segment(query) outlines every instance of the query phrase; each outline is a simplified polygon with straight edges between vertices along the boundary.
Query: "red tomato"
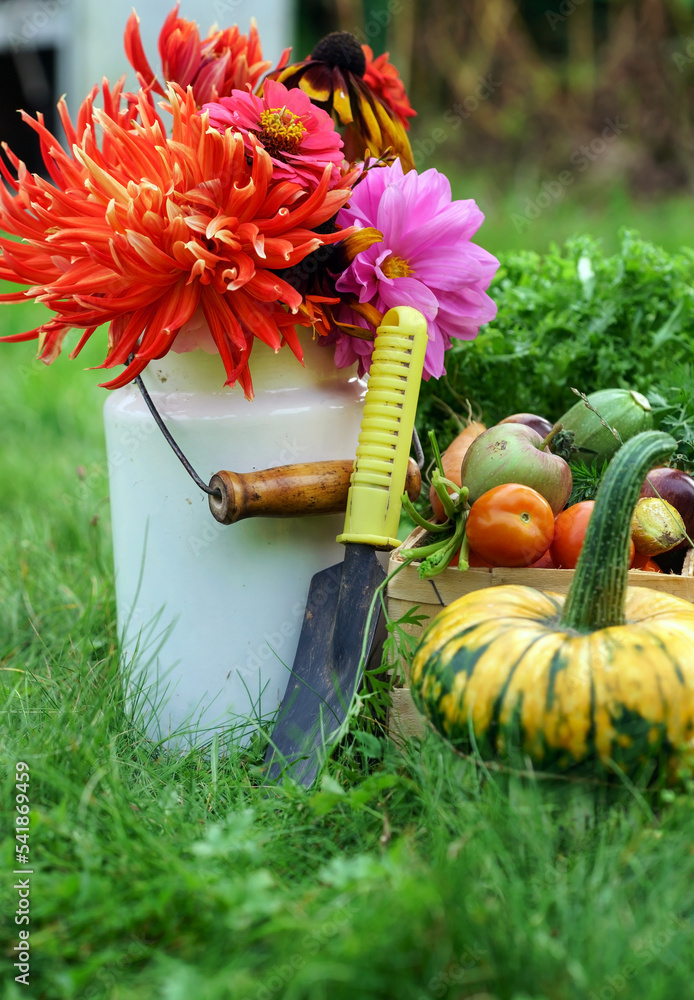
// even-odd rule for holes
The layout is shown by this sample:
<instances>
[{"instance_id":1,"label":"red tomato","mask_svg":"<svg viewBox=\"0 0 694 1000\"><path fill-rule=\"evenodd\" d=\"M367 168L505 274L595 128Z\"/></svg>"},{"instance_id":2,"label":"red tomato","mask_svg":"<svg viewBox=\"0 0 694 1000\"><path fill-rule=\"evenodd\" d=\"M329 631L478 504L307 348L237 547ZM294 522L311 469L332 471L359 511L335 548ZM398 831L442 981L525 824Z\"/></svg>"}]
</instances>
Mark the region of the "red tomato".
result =
<instances>
[{"instance_id":1,"label":"red tomato","mask_svg":"<svg viewBox=\"0 0 694 1000\"><path fill-rule=\"evenodd\" d=\"M595 501L590 500L577 503L560 512L555 521L554 536L550 550L556 568L575 568L582 548L587 527L595 505ZM630 540L630 566L634 558L634 545Z\"/></svg>"},{"instance_id":2,"label":"red tomato","mask_svg":"<svg viewBox=\"0 0 694 1000\"><path fill-rule=\"evenodd\" d=\"M579 557L588 523L595 505L595 501L587 500L573 505L560 512L555 521L554 536L550 550L556 568L575 568Z\"/></svg>"},{"instance_id":3,"label":"red tomato","mask_svg":"<svg viewBox=\"0 0 694 1000\"><path fill-rule=\"evenodd\" d=\"M481 568L491 568L492 564L488 562L475 552L470 550L468 562L470 567Z\"/></svg>"},{"instance_id":4,"label":"red tomato","mask_svg":"<svg viewBox=\"0 0 694 1000\"><path fill-rule=\"evenodd\" d=\"M555 568L553 560L551 554L551 549L548 549L540 559L535 562L531 564L531 568Z\"/></svg>"},{"instance_id":5,"label":"red tomato","mask_svg":"<svg viewBox=\"0 0 694 1000\"><path fill-rule=\"evenodd\" d=\"M466 533L471 550L494 566L527 566L539 559L548 549L553 538L554 518L550 505L537 491L524 485L514 484L502 484L486 492L475 501L468 515Z\"/></svg>"}]
</instances>

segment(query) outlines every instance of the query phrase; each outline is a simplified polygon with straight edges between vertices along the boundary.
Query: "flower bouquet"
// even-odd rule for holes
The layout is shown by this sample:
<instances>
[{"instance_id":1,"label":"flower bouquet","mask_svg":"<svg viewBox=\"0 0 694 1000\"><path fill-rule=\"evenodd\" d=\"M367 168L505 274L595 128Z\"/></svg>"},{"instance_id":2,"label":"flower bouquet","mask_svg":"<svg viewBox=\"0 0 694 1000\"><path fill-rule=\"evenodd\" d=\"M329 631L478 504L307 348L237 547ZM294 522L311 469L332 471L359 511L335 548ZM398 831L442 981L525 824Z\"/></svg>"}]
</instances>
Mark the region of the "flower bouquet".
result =
<instances>
[{"instance_id":1,"label":"flower bouquet","mask_svg":"<svg viewBox=\"0 0 694 1000\"><path fill-rule=\"evenodd\" d=\"M471 240L484 218L473 200L452 201L448 179L434 168L417 174L407 134L413 110L394 66L345 31L327 36L302 63L289 64L290 49L269 73L254 24L246 37L235 27L201 37L195 24L178 16L178 6L167 17L160 36L162 79L153 71L141 44L137 14L132 13L125 31L125 51L141 86L136 93L124 92L124 81L101 86L103 108L96 108L98 87L85 99L73 124L64 99L57 106L69 148L63 149L41 120L22 112L24 122L38 134L46 176L31 175L7 146L0 197L0 264L0 278L25 287L0 297L6 303L32 298L45 304L53 315L36 329L2 340L39 340L39 357L50 364L72 328L83 332L69 355L74 358L101 326L109 331L104 368L118 372L103 385L119 388L168 351L199 346L192 332L201 313L210 333L204 345L218 352L230 387L238 381L247 397L253 396L249 362L256 339L277 352L285 345L302 361L296 326L309 327L322 345L332 348L338 368L359 362L360 374L368 370L375 330L385 310L395 304L412 304L426 315L429 335L425 377L444 373L444 353L453 338L472 338L496 313L487 289L499 262Z\"/></svg>"},{"instance_id":2,"label":"flower bouquet","mask_svg":"<svg viewBox=\"0 0 694 1000\"><path fill-rule=\"evenodd\" d=\"M417 173L407 135L413 111L395 67L344 31L327 36L304 61L292 63L287 49L275 67L264 61L255 24L245 36L234 26L205 36L175 8L167 17L159 38L162 73L154 71L142 46L136 13L125 28L125 52L140 85L134 93L105 80L83 102L74 121L63 99L57 107L67 142L64 149L39 116L21 115L39 137L45 175L31 174L6 145L0 189L0 278L21 287L0 296L3 303L33 299L47 306L47 319L36 328L1 340L38 340L39 358L50 364L67 343L74 359L92 337L106 336L104 387L111 389L105 408L119 625L124 655L150 684L147 727L154 738L164 738L191 722L196 734L273 711L282 696L296 647L308 584L314 573L342 557L335 517L259 519L224 528L211 520L205 498L194 495L131 382L144 378L166 422L198 468L256 470L293 461L354 458L364 387L356 378L369 371L376 330L389 307L409 304L425 314L428 335L424 377L440 377L452 338L472 338L496 310L486 291L499 262L471 240L484 218L473 200L452 201L450 182L434 168Z\"/></svg>"}]
</instances>

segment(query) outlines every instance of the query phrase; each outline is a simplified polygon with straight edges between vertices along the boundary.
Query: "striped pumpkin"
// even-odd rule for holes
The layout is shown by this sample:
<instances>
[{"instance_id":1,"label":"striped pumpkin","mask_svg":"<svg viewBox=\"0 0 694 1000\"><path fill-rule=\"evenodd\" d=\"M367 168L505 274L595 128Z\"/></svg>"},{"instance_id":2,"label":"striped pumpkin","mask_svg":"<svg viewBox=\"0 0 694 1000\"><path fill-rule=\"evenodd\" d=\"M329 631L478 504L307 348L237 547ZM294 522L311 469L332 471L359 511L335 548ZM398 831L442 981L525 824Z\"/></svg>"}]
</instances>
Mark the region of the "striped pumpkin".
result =
<instances>
[{"instance_id":1,"label":"striped pumpkin","mask_svg":"<svg viewBox=\"0 0 694 1000\"><path fill-rule=\"evenodd\" d=\"M579 765L614 764L631 773L652 757L663 757L676 765L683 747L694 752L694 604L643 588L627 588L628 551L630 520L644 476L655 463L669 458L676 443L666 435L650 431L637 435L619 449L603 481L569 593L565 596L528 587L504 586L476 591L450 604L428 626L414 655L410 682L416 703L438 732L464 753L476 746L483 758L506 757L512 747L520 748L542 770L565 770Z\"/></svg>"}]
</instances>

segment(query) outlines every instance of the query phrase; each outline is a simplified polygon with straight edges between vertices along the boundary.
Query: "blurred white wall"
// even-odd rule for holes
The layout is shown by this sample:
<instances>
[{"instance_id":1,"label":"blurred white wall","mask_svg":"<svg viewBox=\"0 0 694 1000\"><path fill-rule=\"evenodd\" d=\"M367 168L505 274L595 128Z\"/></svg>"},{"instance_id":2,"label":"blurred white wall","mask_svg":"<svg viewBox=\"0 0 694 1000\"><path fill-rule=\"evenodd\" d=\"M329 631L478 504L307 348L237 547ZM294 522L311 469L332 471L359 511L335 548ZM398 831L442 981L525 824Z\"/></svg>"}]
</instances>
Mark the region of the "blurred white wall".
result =
<instances>
[{"instance_id":1,"label":"blurred white wall","mask_svg":"<svg viewBox=\"0 0 694 1000\"><path fill-rule=\"evenodd\" d=\"M23 83L25 78L29 97L32 84L32 53L41 48L57 48L56 99L65 92L69 109L74 114L87 93L106 75L112 83L129 70L123 47L124 28L133 6L138 13L144 46L152 67L160 74L161 70L157 46L157 39L164 19L176 0L31 0L0 0L0 52L12 54L20 64ZM215 23L220 29L236 23L245 34L253 16L257 20L264 56L274 63L285 46L293 44L294 0L181 0L180 16L197 22L202 38ZM129 87L135 87L135 74L129 73Z\"/></svg>"}]
</instances>

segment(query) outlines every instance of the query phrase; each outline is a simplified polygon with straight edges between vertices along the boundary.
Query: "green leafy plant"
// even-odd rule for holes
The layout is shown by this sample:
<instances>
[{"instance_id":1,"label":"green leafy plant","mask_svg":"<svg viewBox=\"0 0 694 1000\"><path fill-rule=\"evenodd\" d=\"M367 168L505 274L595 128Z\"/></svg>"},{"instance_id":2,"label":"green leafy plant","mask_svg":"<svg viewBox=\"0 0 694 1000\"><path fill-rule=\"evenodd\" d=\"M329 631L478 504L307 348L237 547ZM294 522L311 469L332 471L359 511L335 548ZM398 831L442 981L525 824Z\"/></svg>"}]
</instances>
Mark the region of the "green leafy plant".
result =
<instances>
[{"instance_id":1,"label":"green leafy plant","mask_svg":"<svg viewBox=\"0 0 694 1000\"><path fill-rule=\"evenodd\" d=\"M654 411L655 423L661 429L672 435L678 441L678 448L674 463L689 470L694 469L694 374L691 364L685 363L673 368L668 381L651 390L649 398Z\"/></svg>"},{"instance_id":2,"label":"green leafy plant","mask_svg":"<svg viewBox=\"0 0 694 1000\"><path fill-rule=\"evenodd\" d=\"M572 491L567 502L567 506L588 500L592 500L596 498L599 486L608 464L605 460L599 467L595 462L588 464L579 459L569 463L571 469L573 481Z\"/></svg>"},{"instance_id":3,"label":"green leafy plant","mask_svg":"<svg viewBox=\"0 0 694 1000\"><path fill-rule=\"evenodd\" d=\"M571 385L586 393L613 387L633 388L645 394L654 406L655 426L674 435L678 443L677 462L694 462L694 377L690 365L694 336L694 251L686 250L672 254L638 237L633 231L623 230L619 252L606 257L598 242L586 236L576 237L542 255L528 251L502 253L501 266L489 292L498 304L498 316L472 342L456 341L447 355L447 377L422 385L418 421L421 428L433 428L443 445L455 435L455 425L446 406L460 413L461 400L469 399L489 426L512 412L535 412L555 421L572 403Z\"/></svg>"}]
</instances>

